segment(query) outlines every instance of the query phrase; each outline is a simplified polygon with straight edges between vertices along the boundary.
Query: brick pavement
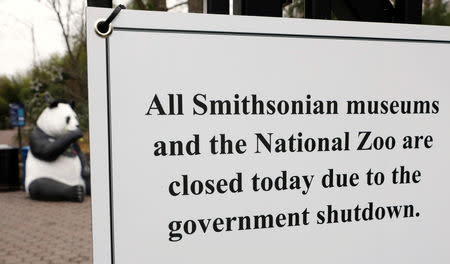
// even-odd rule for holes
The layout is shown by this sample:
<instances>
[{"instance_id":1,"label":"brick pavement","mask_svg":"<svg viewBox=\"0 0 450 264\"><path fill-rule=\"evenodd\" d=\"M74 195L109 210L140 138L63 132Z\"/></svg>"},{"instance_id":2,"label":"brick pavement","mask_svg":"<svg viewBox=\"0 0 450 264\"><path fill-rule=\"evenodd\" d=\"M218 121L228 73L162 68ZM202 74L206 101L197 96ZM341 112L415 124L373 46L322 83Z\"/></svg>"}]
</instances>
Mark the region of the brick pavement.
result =
<instances>
[{"instance_id":1,"label":"brick pavement","mask_svg":"<svg viewBox=\"0 0 450 264\"><path fill-rule=\"evenodd\" d=\"M92 264L91 211L90 197L86 197L84 203L57 202L47 202L33 201L26 196L25 192L19 191L15 192L0 192L0 264L56 264L75 263Z\"/></svg>"}]
</instances>

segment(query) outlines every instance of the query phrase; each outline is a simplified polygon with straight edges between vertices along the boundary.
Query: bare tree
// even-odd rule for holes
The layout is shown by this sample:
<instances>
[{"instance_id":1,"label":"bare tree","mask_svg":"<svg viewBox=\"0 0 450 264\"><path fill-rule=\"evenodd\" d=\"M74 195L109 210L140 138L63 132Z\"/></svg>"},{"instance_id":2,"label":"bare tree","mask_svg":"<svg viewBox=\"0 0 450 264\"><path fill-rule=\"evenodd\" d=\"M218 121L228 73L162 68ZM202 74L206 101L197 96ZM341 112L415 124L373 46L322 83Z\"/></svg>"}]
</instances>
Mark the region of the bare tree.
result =
<instances>
[{"instance_id":1,"label":"bare tree","mask_svg":"<svg viewBox=\"0 0 450 264\"><path fill-rule=\"evenodd\" d=\"M184 2L179 2L170 7L168 7L168 10L172 10L179 7L184 5L188 5L188 1L182 1Z\"/></svg>"},{"instance_id":2,"label":"bare tree","mask_svg":"<svg viewBox=\"0 0 450 264\"><path fill-rule=\"evenodd\" d=\"M38 53L36 45L35 35L34 26L35 25L31 24L30 29L32 45L33 53L33 66L37 67L37 61Z\"/></svg>"},{"instance_id":3,"label":"bare tree","mask_svg":"<svg viewBox=\"0 0 450 264\"><path fill-rule=\"evenodd\" d=\"M305 1L303 0L293 0L291 4L287 5L283 8L284 13L283 11L285 17L293 17L297 18L304 17L305 13L304 9L305 7Z\"/></svg>"},{"instance_id":4,"label":"bare tree","mask_svg":"<svg viewBox=\"0 0 450 264\"><path fill-rule=\"evenodd\" d=\"M73 15L72 11L72 1L66 1L66 8L67 9L63 10L61 0L47 0L47 2L55 14L58 22L62 31L62 33L66 46L67 51L72 62L76 60L72 46L71 39L71 35L72 27L71 20Z\"/></svg>"},{"instance_id":5,"label":"bare tree","mask_svg":"<svg viewBox=\"0 0 450 264\"><path fill-rule=\"evenodd\" d=\"M34 24L31 22L27 20L20 19L14 15L4 12L0 11L0 15L2 16L9 17L13 19L20 24L24 26L28 29L30 30L30 37L32 46L32 50L33 66L37 66L37 63L39 55L36 43L35 37ZM0 25L0 32L1 34L1 29L5 28L9 28L8 27L7 23ZM19 35L23 34L21 30L17 31Z\"/></svg>"},{"instance_id":6,"label":"bare tree","mask_svg":"<svg viewBox=\"0 0 450 264\"><path fill-rule=\"evenodd\" d=\"M70 65L61 69L65 80L65 86L64 90L66 94L73 98L78 102L87 102L87 78L84 64L81 60L81 56L85 56L86 45L85 28L85 1L80 2L83 4L74 7L72 3L81 3L68 0L45 0L45 4L52 10L56 17L61 30L63 39L66 47L68 57L70 61Z\"/></svg>"},{"instance_id":7,"label":"bare tree","mask_svg":"<svg viewBox=\"0 0 450 264\"><path fill-rule=\"evenodd\" d=\"M188 0L188 5L190 14L191 13L203 13L203 0Z\"/></svg>"},{"instance_id":8,"label":"bare tree","mask_svg":"<svg viewBox=\"0 0 450 264\"><path fill-rule=\"evenodd\" d=\"M157 11L165 11L169 10L167 8L166 0L146 0L148 1L140 0L133 0L133 1L138 8L142 10L146 10L151 9Z\"/></svg>"},{"instance_id":9,"label":"bare tree","mask_svg":"<svg viewBox=\"0 0 450 264\"><path fill-rule=\"evenodd\" d=\"M153 10L160 11L167 11L167 7L166 0L151 0L152 4Z\"/></svg>"}]
</instances>

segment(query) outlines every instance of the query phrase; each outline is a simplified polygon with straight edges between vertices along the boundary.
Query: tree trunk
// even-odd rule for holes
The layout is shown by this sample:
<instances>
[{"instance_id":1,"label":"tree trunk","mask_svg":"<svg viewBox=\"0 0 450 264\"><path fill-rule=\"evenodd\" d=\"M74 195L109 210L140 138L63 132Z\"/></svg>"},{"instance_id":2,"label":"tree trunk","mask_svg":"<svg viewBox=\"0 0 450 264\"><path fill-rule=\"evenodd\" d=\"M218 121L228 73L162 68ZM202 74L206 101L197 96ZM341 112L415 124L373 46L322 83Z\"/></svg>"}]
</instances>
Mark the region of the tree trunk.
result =
<instances>
[{"instance_id":1,"label":"tree trunk","mask_svg":"<svg viewBox=\"0 0 450 264\"><path fill-rule=\"evenodd\" d=\"M189 12L192 13L203 13L203 0L188 0Z\"/></svg>"},{"instance_id":2,"label":"tree trunk","mask_svg":"<svg viewBox=\"0 0 450 264\"><path fill-rule=\"evenodd\" d=\"M167 11L167 7L166 0L151 0L152 5L153 9L153 10L158 11Z\"/></svg>"}]
</instances>

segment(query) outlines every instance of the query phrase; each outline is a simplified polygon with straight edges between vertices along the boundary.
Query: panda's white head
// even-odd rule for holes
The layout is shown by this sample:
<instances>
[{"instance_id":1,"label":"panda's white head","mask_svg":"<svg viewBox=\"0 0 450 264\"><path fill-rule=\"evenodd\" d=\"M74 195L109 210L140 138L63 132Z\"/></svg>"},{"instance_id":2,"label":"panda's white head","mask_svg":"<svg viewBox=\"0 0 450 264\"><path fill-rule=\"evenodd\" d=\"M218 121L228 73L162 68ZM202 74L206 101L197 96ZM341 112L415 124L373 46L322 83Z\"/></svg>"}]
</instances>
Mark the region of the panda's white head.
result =
<instances>
[{"instance_id":1,"label":"panda's white head","mask_svg":"<svg viewBox=\"0 0 450 264\"><path fill-rule=\"evenodd\" d=\"M70 131L78 130L79 123L76 114L73 109L73 105L64 102L58 101L54 101L42 112L37 121L37 126L44 132L48 135L54 137L58 137Z\"/></svg>"}]
</instances>

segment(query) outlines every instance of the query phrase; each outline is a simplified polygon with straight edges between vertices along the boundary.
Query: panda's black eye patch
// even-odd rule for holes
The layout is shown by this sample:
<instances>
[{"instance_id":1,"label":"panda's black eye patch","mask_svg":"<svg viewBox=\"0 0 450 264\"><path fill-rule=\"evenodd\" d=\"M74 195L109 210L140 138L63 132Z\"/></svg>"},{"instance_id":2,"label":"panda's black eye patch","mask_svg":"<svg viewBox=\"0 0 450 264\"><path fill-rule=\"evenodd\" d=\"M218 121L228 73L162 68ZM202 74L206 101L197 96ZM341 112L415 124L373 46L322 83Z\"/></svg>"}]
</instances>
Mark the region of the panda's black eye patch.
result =
<instances>
[{"instance_id":1,"label":"panda's black eye patch","mask_svg":"<svg viewBox=\"0 0 450 264\"><path fill-rule=\"evenodd\" d=\"M67 116L66 119L66 123L69 124L70 120L70 116Z\"/></svg>"}]
</instances>

